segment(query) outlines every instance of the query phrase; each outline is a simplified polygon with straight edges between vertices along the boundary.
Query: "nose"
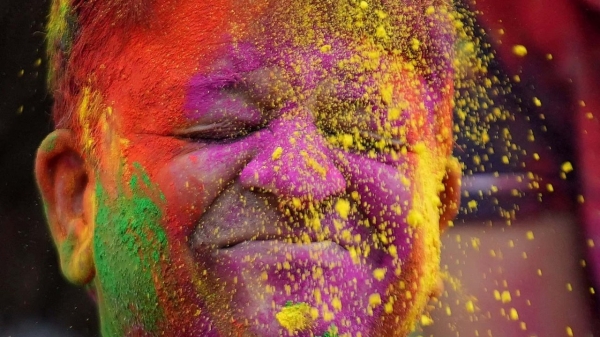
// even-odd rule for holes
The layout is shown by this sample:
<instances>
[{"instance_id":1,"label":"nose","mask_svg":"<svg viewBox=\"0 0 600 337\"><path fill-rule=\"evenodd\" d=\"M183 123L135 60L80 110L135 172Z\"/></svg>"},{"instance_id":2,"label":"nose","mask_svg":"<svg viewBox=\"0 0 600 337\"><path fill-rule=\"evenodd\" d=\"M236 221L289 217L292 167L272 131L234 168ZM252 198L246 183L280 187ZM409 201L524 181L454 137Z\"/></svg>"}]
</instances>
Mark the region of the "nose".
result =
<instances>
[{"instance_id":1,"label":"nose","mask_svg":"<svg viewBox=\"0 0 600 337\"><path fill-rule=\"evenodd\" d=\"M283 113L280 118L272 122L269 133L265 132L258 135L258 141L262 149L247 165L241 172L240 177L241 184L247 188L255 187L266 190L286 199L298 198L302 200L321 201L329 197L343 192L346 188L346 181L342 174L334 164L331 158L333 154L328 148L313 121L310 113L306 108L298 107L289 107L287 113Z\"/></svg>"}]
</instances>

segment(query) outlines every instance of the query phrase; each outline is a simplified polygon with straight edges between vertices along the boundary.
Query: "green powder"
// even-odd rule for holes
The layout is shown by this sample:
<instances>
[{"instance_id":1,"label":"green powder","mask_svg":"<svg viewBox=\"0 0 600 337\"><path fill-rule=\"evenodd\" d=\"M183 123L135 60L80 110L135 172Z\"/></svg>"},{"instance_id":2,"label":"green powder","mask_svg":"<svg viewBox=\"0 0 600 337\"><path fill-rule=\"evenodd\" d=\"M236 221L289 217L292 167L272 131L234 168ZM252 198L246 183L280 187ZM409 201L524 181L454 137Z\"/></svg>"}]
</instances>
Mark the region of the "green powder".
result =
<instances>
[{"instance_id":1,"label":"green powder","mask_svg":"<svg viewBox=\"0 0 600 337\"><path fill-rule=\"evenodd\" d=\"M103 336L125 336L127 331L123 327L139 327L148 332L156 331L156 323L163 316L154 284L152 271L161 271L161 263L168 263L168 244L166 234L160 224L163 212L147 194L161 195L155 187L151 186L150 181L139 165L135 165L136 170L129 184L131 193L127 193L120 187L116 198L111 198L100 184L96 185L97 207L96 224L94 240L94 254L97 272L96 283L100 301L100 312ZM140 180L145 184L145 189L138 185Z\"/></svg>"},{"instance_id":2,"label":"green powder","mask_svg":"<svg viewBox=\"0 0 600 337\"><path fill-rule=\"evenodd\" d=\"M41 150L45 152L52 152L54 149L56 145L57 137L56 133L52 133L54 134L50 134L47 138L42 144L42 146Z\"/></svg>"}]
</instances>

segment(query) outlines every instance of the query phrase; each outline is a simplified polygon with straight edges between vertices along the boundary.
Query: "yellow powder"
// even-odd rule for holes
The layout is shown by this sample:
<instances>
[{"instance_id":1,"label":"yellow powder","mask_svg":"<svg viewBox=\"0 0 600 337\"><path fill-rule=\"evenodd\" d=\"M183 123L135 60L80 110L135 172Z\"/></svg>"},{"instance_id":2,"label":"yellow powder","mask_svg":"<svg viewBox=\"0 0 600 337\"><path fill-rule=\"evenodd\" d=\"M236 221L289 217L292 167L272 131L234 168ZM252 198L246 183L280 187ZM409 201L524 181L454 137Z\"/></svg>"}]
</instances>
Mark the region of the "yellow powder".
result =
<instances>
[{"instance_id":1,"label":"yellow powder","mask_svg":"<svg viewBox=\"0 0 600 337\"><path fill-rule=\"evenodd\" d=\"M389 314L393 312L393 304L389 302L385 304L384 309L385 313Z\"/></svg>"},{"instance_id":2,"label":"yellow powder","mask_svg":"<svg viewBox=\"0 0 600 337\"><path fill-rule=\"evenodd\" d=\"M276 314L276 318L280 325L285 328L291 333L298 331L302 331L308 329L312 324L313 320L311 316L311 309L309 305L305 303L299 303L288 306L282 308L281 311Z\"/></svg>"},{"instance_id":3,"label":"yellow powder","mask_svg":"<svg viewBox=\"0 0 600 337\"><path fill-rule=\"evenodd\" d=\"M407 222L410 226L414 227L418 227L419 225L423 223L424 219L422 214L418 211L414 210L410 210L407 217Z\"/></svg>"},{"instance_id":4,"label":"yellow powder","mask_svg":"<svg viewBox=\"0 0 600 337\"><path fill-rule=\"evenodd\" d=\"M571 336L570 337L574 336L573 331L571 327L567 326L566 329L567 336Z\"/></svg>"},{"instance_id":5,"label":"yellow powder","mask_svg":"<svg viewBox=\"0 0 600 337\"><path fill-rule=\"evenodd\" d=\"M528 240L532 240L534 239L534 235L532 231L527 231L526 234L526 236Z\"/></svg>"},{"instance_id":6,"label":"yellow powder","mask_svg":"<svg viewBox=\"0 0 600 337\"><path fill-rule=\"evenodd\" d=\"M561 170L566 173L573 171L573 167L571 163L571 162L566 161L568 162L564 162L561 166Z\"/></svg>"},{"instance_id":7,"label":"yellow powder","mask_svg":"<svg viewBox=\"0 0 600 337\"><path fill-rule=\"evenodd\" d=\"M384 268L378 268L374 270L373 273L374 278L378 280L379 281L383 280L383 277L384 279L386 273L386 269Z\"/></svg>"},{"instance_id":8,"label":"yellow powder","mask_svg":"<svg viewBox=\"0 0 600 337\"><path fill-rule=\"evenodd\" d=\"M474 313L475 311L475 307L473 301L470 300L466 302L465 307L468 313Z\"/></svg>"},{"instance_id":9,"label":"yellow powder","mask_svg":"<svg viewBox=\"0 0 600 337\"><path fill-rule=\"evenodd\" d=\"M320 48L321 52L327 53L328 52L331 50L331 45L327 44L328 45L324 45Z\"/></svg>"},{"instance_id":10,"label":"yellow powder","mask_svg":"<svg viewBox=\"0 0 600 337\"><path fill-rule=\"evenodd\" d=\"M523 57L527 55L527 50L525 46L521 45L514 45L512 49L513 52L516 56Z\"/></svg>"},{"instance_id":11,"label":"yellow powder","mask_svg":"<svg viewBox=\"0 0 600 337\"><path fill-rule=\"evenodd\" d=\"M509 291L503 291L501 295L501 299L502 303L507 303L511 302L511 295Z\"/></svg>"},{"instance_id":12,"label":"yellow powder","mask_svg":"<svg viewBox=\"0 0 600 337\"><path fill-rule=\"evenodd\" d=\"M433 322L432 318L426 315L422 315L421 318L420 322L422 326L429 326L433 324Z\"/></svg>"},{"instance_id":13,"label":"yellow powder","mask_svg":"<svg viewBox=\"0 0 600 337\"><path fill-rule=\"evenodd\" d=\"M378 26L376 30L375 36L384 39L390 38L389 37L386 30L384 26Z\"/></svg>"},{"instance_id":14,"label":"yellow powder","mask_svg":"<svg viewBox=\"0 0 600 337\"><path fill-rule=\"evenodd\" d=\"M499 291L498 290L494 290L493 293L495 300L500 301L501 299L501 295Z\"/></svg>"},{"instance_id":15,"label":"yellow powder","mask_svg":"<svg viewBox=\"0 0 600 337\"><path fill-rule=\"evenodd\" d=\"M468 203L468 207L471 209L477 208L477 204L478 204L476 200L470 200Z\"/></svg>"},{"instance_id":16,"label":"yellow powder","mask_svg":"<svg viewBox=\"0 0 600 337\"><path fill-rule=\"evenodd\" d=\"M277 160L280 159L283 151L282 147L277 147L272 154L272 158L273 160Z\"/></svg>"},{"instance_id":17,"label":"yellow powder","mask_svg":"<svg viewBox=\"0 0 600 337\"><path fill-rule=\"evenodd\" d=\"M347 219L350 209L350 204L348 200L342 199L340 199L336 202L335 209L337 212L343 219Z\"/></svg>"},{"instance_id":18,"label":"yellow powder","mask_svg":"<svg viewBox=\"0 0 600 337\"><path fill-rule=\"evenodd\" d=\"M343 134L338 137L342 138L340 140L342 144L343 147L347 149L353 145L353 136L349 134Z\"/></svg>"},{"instance_id":19,"label":"yellow powder","mask_svg":"<svg viewBox=\"0 0 600 337\"><path fill-rule=\"evenodd\" d=\"M331 300L331 304L334 310L341 311L342 309L342 304L341 300L337 297L335 297Z\"/></svg>"},{"instance_id":20,"label":"yellow powder","mask_svg":"<svg viewBox=\"0 0 600 337\"><path fill-rule=\"evenodd\" d=\"M382 302L380 294L376 293L369 295L369 306L372 307L376 307L380 305L381 305Z\"/></svg>"}]
</instances>

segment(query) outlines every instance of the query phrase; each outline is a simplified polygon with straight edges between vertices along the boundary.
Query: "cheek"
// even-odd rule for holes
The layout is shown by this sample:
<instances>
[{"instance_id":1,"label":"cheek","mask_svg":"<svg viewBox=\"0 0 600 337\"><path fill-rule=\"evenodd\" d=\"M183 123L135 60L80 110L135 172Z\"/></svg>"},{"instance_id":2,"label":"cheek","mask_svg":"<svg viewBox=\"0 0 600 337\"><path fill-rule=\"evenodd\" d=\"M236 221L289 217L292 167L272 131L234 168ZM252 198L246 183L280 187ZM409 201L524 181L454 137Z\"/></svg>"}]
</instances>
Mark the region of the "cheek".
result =
<instances>
[{"instance_id":1,"label":"cheek","mask_svg":"<svg viewBox=\"0 0 600 337\"><path fill-rule=\"evenodd\" d=\"M252 144L246 141L236 142L236 143L207 147L170 159L158 170L155 180L162 190L166 204L164 226L170 237L177 242L185 242L197 225L200 219L207 209L231 181L235 179L251 157L253 150Z\"/></svg>"},{"instance_id":2,"label":"cheek","mask_svg":"<svg viewBox=\"0 0 600 337\"><path fill-rule=\"evenodd\" d=\"M157 177L157 183L160 185L167 203L164 218L163 217L164 226L172 240L176 242L180 242L190 234L194 226L194 219L198 219L202 213L205 205L202 201L202 196L205 192L205 188L204 184L196 179L191 179L188 167L179 162L174 164L170 164L160 171Z\"/></svg>"},{"instance_id":3,"label":"cheek","mask_svg":"<svg viewBox=\"0 0 600 337\"><path fill-rule=\"evenodd\" d=\"M109 322L124 322L133 323L157 319L162 316L156 305L160 297L155 282L163 282L162 276L157 273L158 268L168 256L168 243L163 228L159 225L162 215L161 207L152 199L158 192L141 169L131 167L130 178L114 187L117 194L113 195L99 182L96 188L96 215L94 232L94 259L96 266L96 277L95 286L102 304L100 314L103 320ZM106 335L124 335L118 326L104 326ZM137 309L133 312L129 306L131 303L135 303Z\"/></svg>"},{"instance_id":4,"label":"cheek","mask_svg":"<svg viewBox=\"0 0 600 337\"><path fill-rule=\"evenodd\" d=\"M156 205L157 209L160 213L160 217L154 221L165 233L171 247L181 241L179 233L184 232L181 226L186 223L183 218L194 215L193 204L186 207L181 207L175 213L169 202L176 191L181 189L179 176L175 174L165 175L165 169L170 166L177 154L181 152L185 145L184 141L173 138L153 135L133 134L126 134L118 144L111 146L109 150L111 155L103 158L106 162L102 167L114 169L103 170L101 174L109 179L116 180L115 187L108 187L116 195L143 194ZM188 194L199 193L191 187ZM173 226L168 226L164 224L173 224ZM139 191L133 191L136 187Z\"/></svg>"},{"instance_id":5,"label":"cheek","mask_svg":"<svg viewBox=\"0 0 600 337\"><path fill-rule=\"evenodd\" d=\"M409 153L395 162L395 165L384 164L370 159L363 155L352 153L346 153L337 150L338 166L343 168L344 174L347 178L350 193L357 192L359 196L359 211L375 225L375 229L383 243L383 249L385 253L384 264L392 270L399 270L404 261L408 259L411 253L411 247L413 239L411 226L408 220L415 200L414 171L417 160L415 154ZM387 273L390 281L395 277L393 273Z\"/></svg>"}]
</instances>

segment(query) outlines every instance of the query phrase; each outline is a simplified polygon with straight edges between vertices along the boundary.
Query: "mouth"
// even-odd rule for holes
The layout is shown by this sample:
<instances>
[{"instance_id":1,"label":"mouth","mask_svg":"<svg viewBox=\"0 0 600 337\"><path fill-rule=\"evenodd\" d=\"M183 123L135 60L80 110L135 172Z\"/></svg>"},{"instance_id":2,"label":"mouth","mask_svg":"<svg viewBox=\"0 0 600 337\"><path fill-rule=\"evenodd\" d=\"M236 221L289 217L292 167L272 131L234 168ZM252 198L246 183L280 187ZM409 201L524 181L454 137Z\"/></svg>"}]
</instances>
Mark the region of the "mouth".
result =
<instances>
[{"instance_id":1,"label":"mouth","mask_svg":"<svg viewBox=\"0 0 600 337\"><path fill-rule=\"evenodd\" d=\"M290 230L285 234L280 230L273 230L267 233L263 232L257 233L243 233L246 231L238 231L232 235L227 237L221 236L209 241L204 239L201 230L197 230L194 234L192 241L192 248L199 249L224 250L228 250L236 248L240 246L269 242L273 244L278 244L294 246L326 244L335 244L345 250L357 244L334 235L327 235L313 231L296 231ZM280 228L286 225L277 223L272 228Z\"/></svg>"},{"instance_id":2,"label":"mouth","mask_svg":"<svg viewBox=\"0 0 600 337\"><path fill-rule=\"evenodd\" d=\"M301 243L295 243L288 238L281 237L277 235L261 235L263 234L247 238L242 237L229 239L229 243L218 245L217 244L215 248L219 250L223 250L232 249L244 244L248 244L260 242L277 242L287 244L303 244Z\"/></svg>"},{"instance_id":3,"label":"mouth","mask_svg":"<svg viewBox=\"0 0 600 337\"><path fill-rule=\"evenodd\" d=\"M244 241L232 246L218 249L218 252L227 254L239 251L247 253L278 253L283 252L287 253L299 251L308 251L315 252L333 249L340 252L347 251L344 247L334 242L329 240L306 243L292 243L279 240L247 240L249 241Z\"/></svg>"},{"instance_id":4,"label":"mouth","mask_svg":"<svg viewBox=\"0 0 600 337\"><path fill-rule=\"evenodd\" d=\"M316 207L309 213L306 208L296 209L282 205L280 198L273 194L245 189L235 182L223 191L201 217L194 231L188 240L191 250L202 255L235 250L242 247L254 246L258 247L279 246L289 249L301 249L298 247L314 247L335 245L345 252L365 250L367 246L371 249L372 256L367 259L378 261L381 246L375 238L377 229L373 226L368 227L360 224L361 213L350 214L344 219L331 207ZM331 200L327 204L336 204Z\"/></svg>"},{"instance_id":5,"label":"mouth","mask_svg":"<svg viewBox=\"0 0 600 337\"><path fill-rule=\"evenodd\" d=\"M393 272L388 272L385 279L373 280L373 273L377 270L392 270L392 265L388 263L390 257L378 236L381 229L372 222L369 226L365 212L349 197L350 210L343 215L335 208L337 197L317 205L300 205L295 209L281 205L281 198L273 194L244 188L234 181L215 200L198 221L195 230L189 238L190 251L198 275L204 275L206 282L220 289L217 297L222 301L236 304L232 316L251 320L269 331L268 336L279 335L281 327L276 319L277 312L289 302L303 303L319 309L322 295L324 303L339 295L328 293L329 289L335 289L351 299L338 316L337 326L341 326L342 318L363 311L369 300L369 295L381 291L395 277ZM325 331L332 323L318 318L312 331ZM298 336L308 336L308 331Z\"/></svg>"}]
</instances>

